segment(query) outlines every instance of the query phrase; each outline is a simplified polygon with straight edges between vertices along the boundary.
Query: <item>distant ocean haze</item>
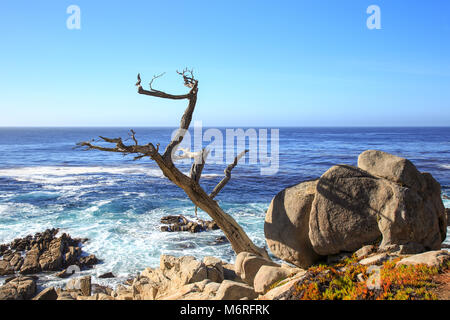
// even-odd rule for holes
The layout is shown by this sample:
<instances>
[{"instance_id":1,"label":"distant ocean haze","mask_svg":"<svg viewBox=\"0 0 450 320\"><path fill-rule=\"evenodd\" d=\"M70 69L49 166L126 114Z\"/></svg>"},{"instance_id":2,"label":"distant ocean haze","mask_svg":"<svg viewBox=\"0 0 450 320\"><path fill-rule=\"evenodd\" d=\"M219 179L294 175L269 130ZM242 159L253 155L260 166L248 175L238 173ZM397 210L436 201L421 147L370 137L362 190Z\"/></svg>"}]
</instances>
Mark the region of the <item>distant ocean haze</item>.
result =
<instances>
[{"instance_id":1,"label":"distant ocean haze","mask_svg":"<svg viewBox=\"0 0 450 320\"><path fill-rule=\"evenodd\" d=\"M83 249L105 261L87 273L97 275L111 271L119 276L115 281L119 282L149 266L158 266L160 254L205 256L213 255L231 262L235 257L229 244L214 244L216 238L223 234L219 230L200 234L180 233L163 233L159 231L161 217L171 214L181 214L194 218L194 207L183 191L166 179L156 165L149 159L134 161L132 156L96 151L84 151L74 148L77 142L89 140L99 136L128 138L128 128L0 128L0 244L49 228L57 227L75 237L86 237L90 239ZM318 177L334 164L356 165L358 155L366 149L377 149L408 158L422 171L430 172L442 186L443 195L450 196L450 128L279 128L279 169L277 175L261 176L259 166L242 160L232 173L232 179L217 197L222 208L236 219L259 247L265 245L263 228L265 213L273 196L287 186ZM134 128L140 143L161 143L162 150L169 141L174 128ZM208 164L200 181L206 192L211 191L222 177L226 164ZM187 173L189 164L180 164L180 169ZM200 212L200 218L210 219L205 213ZM450 200L444 199L445 206L450 208ZM97 279L99 283L112 280ZM51 285L61 280L45 283Z\"/></svg>"}]
</instances>

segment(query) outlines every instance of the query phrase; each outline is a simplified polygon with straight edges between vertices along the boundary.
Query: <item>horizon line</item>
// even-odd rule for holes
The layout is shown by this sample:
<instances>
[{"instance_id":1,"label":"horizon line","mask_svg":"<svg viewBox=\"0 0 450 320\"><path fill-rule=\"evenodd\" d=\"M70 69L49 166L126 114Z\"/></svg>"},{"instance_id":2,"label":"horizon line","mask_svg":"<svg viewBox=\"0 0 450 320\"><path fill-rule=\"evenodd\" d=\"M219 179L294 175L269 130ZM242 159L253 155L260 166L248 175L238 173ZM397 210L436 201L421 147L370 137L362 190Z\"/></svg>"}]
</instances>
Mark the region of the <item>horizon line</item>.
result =
<instances>
[{"instance_id":1,"label":"horizon line","mask_svg":"<svg viewBox=\"0 0 450 320\"><path fill-rule=\"evenodd\" d=\"M282 126L263 126L259 125L255 126L230 126L224 125L218 126L211 125L207 126L201 126L204 128L269 128L273 129L280 128L450 128L450 125L440 125L436 126L424 125L390 125L386 126L380 125L360 126L346 125L324 126L288 126L290 125ZM43 128L41 129L50 128L166 128L170 129L174 128L178 128L180 126L134 126L116 125L118 126L110 125L101 125L79 126L61 126L57 125L53 126L1 126L0 124L0 129L15 129L38 128Z\"/></svg>"}]
</instances>

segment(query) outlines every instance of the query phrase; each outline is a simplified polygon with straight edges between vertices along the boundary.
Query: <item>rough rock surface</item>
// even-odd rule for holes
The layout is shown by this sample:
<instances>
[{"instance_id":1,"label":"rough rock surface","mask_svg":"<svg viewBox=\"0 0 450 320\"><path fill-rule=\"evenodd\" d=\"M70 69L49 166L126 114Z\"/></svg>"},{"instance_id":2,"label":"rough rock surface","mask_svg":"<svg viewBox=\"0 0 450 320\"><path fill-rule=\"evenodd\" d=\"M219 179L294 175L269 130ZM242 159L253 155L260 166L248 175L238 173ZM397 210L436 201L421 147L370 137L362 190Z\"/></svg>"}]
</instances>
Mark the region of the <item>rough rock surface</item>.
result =
<instances>
[{"instance_id":1,"label":"rough rock surface","mask_svg":"<svg viewBox=\"0 0 450 320\"><path fill-rule=\"evenodd\" d=\"M137 277L132 281L131 288L122 287L118 287L112 295L117 299L149 300L162 299L192 299L201 297L205 298L214 296L212 289L215 285L205 286L209 283L216 283L225 279L221 260L211 257L205 257L203 261L199 261L191 256L176 257L168 255L162 255L160 258L160 268L147 268ZM206 294L203 290L207 290Z\"/></svg>"},{"instance_id":2,"label":"rough rock surface","mask_svg":"<svg viewBox=\"0 0 450 320\"><path fill-rule=\"evenodd\" d=\"M19 276L7 282L7 283L0 287L0 300L27 300L32 299L36 292L36 279L33 277L23 276Z\"/></svg>"},{"instance_id":3,"label":"rough rock surface","mask_svg":"<svg viewBox=\"0 0 450 320\"><path fill-rule=\"evenodd\" d=\"M438 250L434 251L430 251L423 253L404 258L397 263L397 265L410 265L425 264L432 267L436 267L445 263L450 260L450 254L445 250Z\"/></svg>"},{"instance_id":4,"label":"rough rock surface","mask_svg":"<svg viewBox=\"0 0 450 320\"><path fill-rule=\"evenodd\" d=\"M172 216L166 216L161 219L161 223L166 224L165 226L161 226L161 231L165 232L188 231L194 233L220 229L215 221L207 221L199 219L198 222L192 221L188 219L182 215L175 216L171 215Z\"/></svg>"},{"instance_id":5,"label":"rough rock surface","mask_svg":"<svg viewBox=\"0 0 450 320\"><path fill-rule=\"evenodd\" d=\"M242 252L237 255L235 265L235 271L238 276L245 282L250 285L253 285L254 279L257 273L261 267L265 265L269 266L273 266L280 267L280 265L274 262L247 252Z\"/></svg>"},{"instance_id":6,"label":"rough rock surface","mask_svg":"<svg viewBox=\"0 0 450 320\"><path fill-rule=\"evenodd\" d=\"M217 291L215 298L217 300L239 300L244 298L249 299L254 299L258 296L252 287L246 284L241 283L228 280L224 280L220 285Z\"/></svg>"},{"instance_id":7,"label":"rough rock surface","mask_svg":"<svg viewBox=\"0 0 450 320\"><path fill-rule=\"evenodd\" d=\"M266 214L264 229L266 240L270 250L279 258L301 267L309 266L319 259L319 255L313 250L309 236L309 223L310 213L316 190L317 181L308 181L285 189L276 195L273 199Z\"/></svg>"},{"instance_id":8,"label":"rough rock surface","mask_svg":"<svg viewBox=\"0 0 450 320\"><path fill-rule=\"evenodd\" d=\"M72 291L80 290L82 295L85 296L90 296L91 294L91 277L89 276L85 276L83 277L75 278L68 281L66 285L66 290L74 290Z\"/></svg>"},{"instance_id":9,"label":"rough rock surface","mask_svg":"<svg viewBox=\"0 0 450 320\"><path fill-rule=\"evenodd\" d=\"M279 281L287 278L292 275L292 270L286 268L280 267L266 266L262 266L257 273L254 279L254 284L253 286L256 293L262 294L266 292L272 285Z\"/></svg>"},{"instance_id":10,"label":"rough rock surface","mask_svg":"<svg viewBox=\"0 0 450 320\"><path fill-rule=\"evenodd\" d=\"M56 300L58 297L58 295L54 287L50 287L43 290L32 299L35 300Z\"/></svg>"},{"instance_id":11,"label":"rough rock surface","mask_svg":"<svg viewBox=\"0 0 450 320\"><path fill-rule=\"evenodd\" d=\"M360 154L358 158L358 167L370 173L375 176L383 178L401 185L419 190L423 190L426 188L426 184L423 178L412 162L406 159L378 150L367 150Z\"/></svg>"}]
</instances>

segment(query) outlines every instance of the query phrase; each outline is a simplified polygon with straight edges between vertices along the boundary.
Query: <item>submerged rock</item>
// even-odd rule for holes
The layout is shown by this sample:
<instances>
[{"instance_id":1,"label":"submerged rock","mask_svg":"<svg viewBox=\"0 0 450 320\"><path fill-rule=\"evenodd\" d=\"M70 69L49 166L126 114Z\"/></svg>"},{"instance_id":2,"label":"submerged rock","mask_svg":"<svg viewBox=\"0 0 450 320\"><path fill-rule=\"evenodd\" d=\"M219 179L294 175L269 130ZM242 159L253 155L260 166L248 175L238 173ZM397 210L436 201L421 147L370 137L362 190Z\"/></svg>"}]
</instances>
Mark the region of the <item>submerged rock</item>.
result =
<instances>
[{"instance_id":1,"label":"submerged rock","mask_svg":"<svg viewBox=\"0 0 450 320\"><path fill-rule=\"evenodd\" d=\"M219 229L218 225L213 221L198 220L198 222L196 222L189 220L185 217L181 215L176 216L166 216L161 219L161 223L170 225L166 226L161 226L161 231L166 232L188 231L192 233L202 232L204 231L215 230Z\"/></svg>"}]
</instances>

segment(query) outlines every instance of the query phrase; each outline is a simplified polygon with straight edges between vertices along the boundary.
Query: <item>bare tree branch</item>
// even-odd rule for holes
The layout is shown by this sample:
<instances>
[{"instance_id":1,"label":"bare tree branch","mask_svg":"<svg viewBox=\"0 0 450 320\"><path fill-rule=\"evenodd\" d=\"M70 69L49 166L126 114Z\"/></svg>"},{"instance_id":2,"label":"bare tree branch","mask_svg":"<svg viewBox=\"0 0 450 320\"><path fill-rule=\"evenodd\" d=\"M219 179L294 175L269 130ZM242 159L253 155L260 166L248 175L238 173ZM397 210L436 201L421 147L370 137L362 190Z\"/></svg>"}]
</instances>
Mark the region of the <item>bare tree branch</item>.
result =
<instances>
[{"instance_id":1,"label":"bare tree branch","mask_svg":"<svg viewBox=\"0 0 450 320\"><path fill-rule=\"evenodd\" d=\"M115 152L125 154L138 154L135 159L140 158L147 156L152 157L158 153L158 148L156 148L150 143L146 145L139 145L135 137L135 134L133 130L131 130L132 135L135 145L128 146L123 143L121 138L109 138L101 136L100 135L100 139L108 143L116 144L116 147L104 147L97 145L92 144L93 140L89 141L81 142L77 143L77 147L85 147L85 150L97 150L111 152Z\"/></svg>"},{"instance_id":2,"label":"bare tree branch","mask_svg":"<svg viewBox=\"0 0 450 320\"><path fill-rule=\"evenodd\" d=\"M263 257L269 258L265 249L257 247L249 238L242 228L232 217L223 211L213 199L223 188L231 178L231 171L237 164L239 160L248 150L241 153L236 157L233 163L228 166L224 172L225 176L209 195L201 188L199 181L209 152L204 149L199 155L182 149L185 157L189 158L193 155L195 160L191 168L190 177L182 173L173 163L173 155L177 149L190 125L197 100L198 82L195 78L192 70L184 69L183 72L176 72L183 77L184 85L190 89L189 93L182 95L172 95L152 88L153 81L163 75L154 76L150 84L150 90L144 90L141 85L141 77L138 73L137 80L138 93L151 96L168 99L188 99L189 103L181 119L178 133L167 146L162 156L159 152L159 143L155 148L153 144L139 145L135 132L131 129L131 138L135 145L125 145L121 138L110 138L99 136L103 142L115 144L114 148L94 144L94 140L77 143L77 147L83 147L87 150L96 150L126 154L135 154L134 161L148 156L153 159L167 178L183 190L195 205L207 213L217 224L224 233L236 253L244 252L250 252Z\"/></svg>"},{"instance_id":3,"label":"bare tree branch","mask_svg":"<svg viewBox=\"0 0 450 320\"><path fill-rule=\"evenodd\" d=\"M234 162L227 166L227 167L224 171L225 177L218 183L209 196L213 200L217 195L225 186L231 178L231 173L232 169L236 166L238 162L249 150L245 150L235 157Z\"/></svg>"}]
</instances>

